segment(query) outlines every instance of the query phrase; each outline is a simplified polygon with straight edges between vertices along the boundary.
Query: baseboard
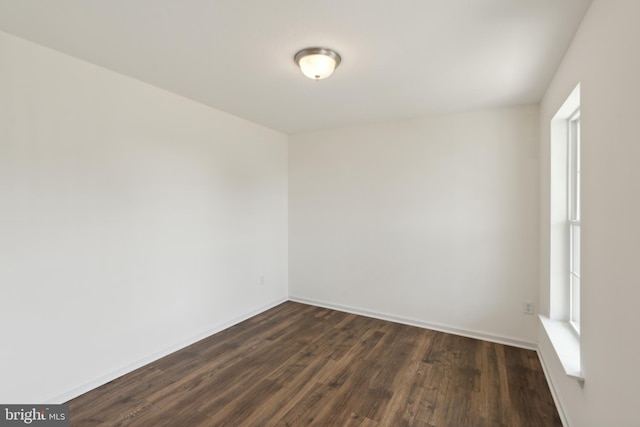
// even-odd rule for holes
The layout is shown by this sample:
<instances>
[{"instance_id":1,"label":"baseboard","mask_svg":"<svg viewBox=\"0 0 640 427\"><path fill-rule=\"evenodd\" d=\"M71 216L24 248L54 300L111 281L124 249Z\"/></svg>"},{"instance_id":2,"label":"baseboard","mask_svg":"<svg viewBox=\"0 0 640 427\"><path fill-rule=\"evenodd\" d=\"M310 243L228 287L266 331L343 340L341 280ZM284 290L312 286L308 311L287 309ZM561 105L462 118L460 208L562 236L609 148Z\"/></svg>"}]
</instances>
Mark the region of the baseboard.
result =
<instances>
[{"instance_id":1,"label":"baseboard","mask_svg":"<svg viewBox=\"0 0 640 427\"><path fill-rule=\"evenodd\" d=\"M544 355L540 348L537 349L538 358L540 361L543 371L553 399L563 426L564 427L570 427L570 425L567 418L553 382L551 377L549 373Z\"/></svg>"},{"instance_id":2,"label":"baseboard","mask_svg":"<svg viewBox=\"0 0 640 427\"><path fill-rule=\"evenodd\" d=\"M211 328L153 354L115 370L95 379L75 387L47 400L42 403L61 404L118 378L148 364L177 351L250 318L276 306L288 300L288 298L281 298L270 303L247 312L242 315L228 321L218 324Z\"/></svg>"},{"instance_id":3,"label":"baseboard","mask_svg":"<svg viewBox=\"0 0 640 427\"><path fill-rule=\"evenodd\" d=\"M337 304L311 299L300 297L290 296L288 300L300 303L322 307L364 316L433 330L471 338L532 350L538 350L536 343L513 338L477 331L458 328L436 323L432 323L390 314L370 311L356 307Z\"/></svg>"}]
</instances>

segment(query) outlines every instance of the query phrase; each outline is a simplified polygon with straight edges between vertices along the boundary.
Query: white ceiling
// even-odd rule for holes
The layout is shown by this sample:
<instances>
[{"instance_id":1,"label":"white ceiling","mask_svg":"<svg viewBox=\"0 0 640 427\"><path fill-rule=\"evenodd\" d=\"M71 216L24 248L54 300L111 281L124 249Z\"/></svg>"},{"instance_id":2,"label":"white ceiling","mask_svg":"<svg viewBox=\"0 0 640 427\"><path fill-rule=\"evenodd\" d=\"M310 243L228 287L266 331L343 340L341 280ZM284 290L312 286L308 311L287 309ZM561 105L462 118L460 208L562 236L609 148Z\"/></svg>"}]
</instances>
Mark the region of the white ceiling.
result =
<instances>
[{"instance_id":1,"label":"white ceiling","mask_svg":"<svg viewBox=\"0 0 640 427\"><path fill-rule=\"evenodd\" d=\"M0 29L185 96L211 106L286 133L293 133L362 123L417 117L430 114L538 102L592 0L163 0L0 0ZM331 78L317 82L304 78L292 60L297 50L311 46L335 48L342 56L342 63Z\"/></svg>"}]
</instances>

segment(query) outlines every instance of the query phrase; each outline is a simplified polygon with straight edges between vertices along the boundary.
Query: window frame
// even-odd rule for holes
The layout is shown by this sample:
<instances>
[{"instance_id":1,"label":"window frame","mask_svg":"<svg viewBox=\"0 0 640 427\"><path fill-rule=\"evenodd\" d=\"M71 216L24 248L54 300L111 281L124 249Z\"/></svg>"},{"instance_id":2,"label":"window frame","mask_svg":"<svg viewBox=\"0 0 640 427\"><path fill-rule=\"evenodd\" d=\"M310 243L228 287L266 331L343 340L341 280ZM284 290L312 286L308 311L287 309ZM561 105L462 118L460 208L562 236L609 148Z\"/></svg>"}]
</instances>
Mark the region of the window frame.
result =
<instances>
[{"instance_id":1,"label":"window frame","mask_svg":"<svg viewBox=\"0 0 640 427\"><path fill-rule=\"evenodd\" d=\"M581 360L581 336L571 323L569 277L569 218L569 166L570 120L581 107L581 86L579 82L552 118L550 123L549 192L549 264L548 311L541 313L539 317L544 330L567 376L576 379L582 387L585 381ZM580 189L580 178L574 180L575 186L574 194L579 194L575 189ZM574 134L580 137L584 136L576 133L574 128Z\"/></svg>"},{"instance_id":2,"label":"window frame","mask_svg":"<svg viewBox=\"0 0 640 427\"><path fill-rule=\"evenodd\" d=\"M580 201L581 183L580 174L581 128L580 107L567 119L568 138L567 145L568 149L567 158L567 207L568 249L568 271L569 303L568 312L569 322L577 334L580 334L580 267L581 205Z\"/></svg>"}]
</instances>

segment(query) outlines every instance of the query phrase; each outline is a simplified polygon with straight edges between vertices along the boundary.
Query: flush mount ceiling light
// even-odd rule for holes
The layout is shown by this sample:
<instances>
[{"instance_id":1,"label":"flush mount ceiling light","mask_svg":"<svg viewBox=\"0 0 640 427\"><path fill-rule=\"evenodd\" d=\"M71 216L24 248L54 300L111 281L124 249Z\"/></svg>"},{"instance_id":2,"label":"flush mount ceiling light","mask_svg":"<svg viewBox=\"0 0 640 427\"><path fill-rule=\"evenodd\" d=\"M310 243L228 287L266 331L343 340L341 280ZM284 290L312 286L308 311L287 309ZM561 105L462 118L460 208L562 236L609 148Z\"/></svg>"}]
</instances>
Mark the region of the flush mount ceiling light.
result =
<instances>
[{"instance_id":1,"label":"flush mount ceiling light","mask_svg":"<svg viewBox=\"0 0 640 427\"><path fill-rule=\"evenodd\" d=\"M317 80L324 79L330 76L341 61L340 55L336 52L330 49L324 48L314 47L304 49L296 53L294 57L294 61L300 68L303 74L309 78Z\"/></svg>"}]
</instances>

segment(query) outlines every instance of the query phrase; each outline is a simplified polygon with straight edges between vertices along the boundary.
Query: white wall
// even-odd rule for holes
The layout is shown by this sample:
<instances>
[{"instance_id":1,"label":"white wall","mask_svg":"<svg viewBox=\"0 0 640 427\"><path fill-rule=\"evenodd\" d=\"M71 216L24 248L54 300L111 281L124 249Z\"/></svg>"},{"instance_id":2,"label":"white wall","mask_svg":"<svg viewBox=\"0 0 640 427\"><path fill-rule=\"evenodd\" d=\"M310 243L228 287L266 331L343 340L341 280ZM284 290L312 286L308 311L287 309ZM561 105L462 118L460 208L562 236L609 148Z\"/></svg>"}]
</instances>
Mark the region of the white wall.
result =
<instances>
[{"instance_id":1,"label":"white wall","mask_svg":"<svg viewBox=\"0 0 640 427\"><path fill-rule=\"evenodd\" d=\"M131 367L287 298L287 136L204 106L159 89L10 36L0 32L0 403L22 403L64 399Z\"/></svg>"},{"instance_id":2,"label":"white wall","mask_svg":"<svg viewBox=\"0 0 640 427\"><path fill-rule=\"evenodd\" d=\"M582 389L576 381L565 376L547 336L541 327L539 341L540 351L562 408L571 427L639 427L638 396L640 349L637 308L640 297L638 262L640 243L640 168L638 164L640 153L638 118L640 114L640 2L633 0L594 0L541 104L541 235L540 295L546 311L549 304L549 208L550 120L577 83L581 82L582 162L582 201L581 362L586 380Z\"/></svg>"},{"instance_id":3,"label":"white wall","mask_svg":"<svg viewBox=\"0 0 640 427\"><path fill-rule=\"evenodd\" d=\"M412 321L417 324L493 338L514 340L521 344L536 343L537 321L534 316L523 314L522 300L537 300L538 264L538 106L523 107L436 116L420 119L293 135L289 142L290 295L294 298Z\"/></svg>"}]
</instances>

